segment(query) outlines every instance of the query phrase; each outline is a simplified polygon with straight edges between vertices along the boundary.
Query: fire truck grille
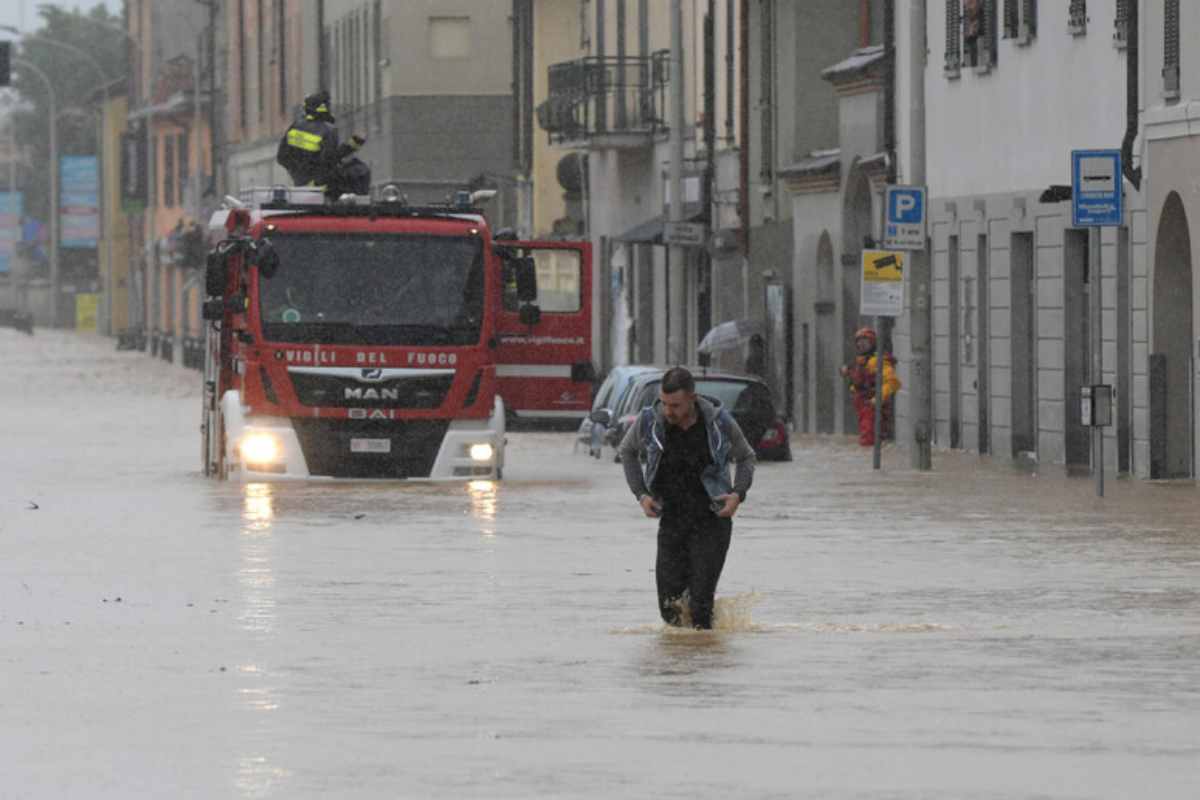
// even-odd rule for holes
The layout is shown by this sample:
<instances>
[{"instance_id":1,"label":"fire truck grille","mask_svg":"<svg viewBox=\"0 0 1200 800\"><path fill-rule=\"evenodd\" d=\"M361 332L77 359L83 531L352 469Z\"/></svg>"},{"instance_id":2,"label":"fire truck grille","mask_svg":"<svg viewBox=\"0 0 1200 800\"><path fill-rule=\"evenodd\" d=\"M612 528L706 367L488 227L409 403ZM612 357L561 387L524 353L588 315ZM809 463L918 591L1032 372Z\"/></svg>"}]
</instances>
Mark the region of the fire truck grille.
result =
<instances>
[{"instance_id":1,"label":"fire truck grille","mask_svg":"<svg viewBox=\"0 0 1200 800\"><path fill-rule=\"evenodd\" d=\"M344 420L292 418L292 422L311 475L344 478L417 478L429 476L449 424L449 420ZM354 440L371 441L375 450L384 439L388 442L387 452L355 452Z\"/></svg>"},{"instance_id":2,"label":"fire truck grille","mask_svg":"<svg viewBox=\"0 0 1200 800\"><path fill-rule=\"evenodd\" d=\"M345 377L294 373L291 377L299 402L307 406L413 409L433 409L442 406L454 380L454 374L425 377L411 377L368 383Z\"/></svg>"}]
</instances>

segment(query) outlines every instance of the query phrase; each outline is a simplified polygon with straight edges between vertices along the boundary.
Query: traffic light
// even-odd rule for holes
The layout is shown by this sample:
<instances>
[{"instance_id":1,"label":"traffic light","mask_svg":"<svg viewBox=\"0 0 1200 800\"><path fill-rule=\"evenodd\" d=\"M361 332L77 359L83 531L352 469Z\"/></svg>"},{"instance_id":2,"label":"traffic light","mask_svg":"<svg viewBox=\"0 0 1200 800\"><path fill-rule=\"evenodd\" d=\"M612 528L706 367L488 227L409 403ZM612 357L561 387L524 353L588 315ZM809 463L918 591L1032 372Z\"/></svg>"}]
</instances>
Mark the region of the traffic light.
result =
<instances>
[{"instance_id":1,"label":"traffic light","mask_svg":"<svg viewBox=\"0 0 1200 800\"><path fill-rule=\"evenodd\" d=\"M0 86L7 86L11 85L11 41L0 42Z\"/></svg>"}]
</instances>

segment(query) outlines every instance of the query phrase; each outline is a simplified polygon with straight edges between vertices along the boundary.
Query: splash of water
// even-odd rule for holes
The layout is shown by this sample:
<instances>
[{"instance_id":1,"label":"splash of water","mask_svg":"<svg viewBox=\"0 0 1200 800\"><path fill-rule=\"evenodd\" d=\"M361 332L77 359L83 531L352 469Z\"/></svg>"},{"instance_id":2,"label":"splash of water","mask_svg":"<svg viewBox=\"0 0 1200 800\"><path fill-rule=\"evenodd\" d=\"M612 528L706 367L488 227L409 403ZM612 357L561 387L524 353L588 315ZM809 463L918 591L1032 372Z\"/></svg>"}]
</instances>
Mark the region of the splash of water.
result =
<instances>
[{"instance_id":1,"label":"splash of water","mask_svg":"<svg viewBox=\"0 0 1200 800\"><path fill-rule=\"evenodd\" d=\"M861 623L755 623L751 612L764 598L759 592L748 592L727 597L717 598L714 605L713 631L720 633L776 633L791 632L824 634L851 633L916 634L946 632L956 630L955 626L931 622ZM645 635L662 634L676 636L705 634L710 632L693 629L685 595L675 604L680 612L681 625L671 626L664 623L633 626L614 629L609 632L616 635Z\"/></svg>"},{"instance_id":2,"label":"splash of water","mask_svg":"<svg viewBox=\"0 0 1200 800\"><path fill-rule=\"evenodd\" d=\"M714 602L713 631L724 633L749 632L759 632L765 628L754 623L752 617L752 608L762 601L762 594L755 592L749 592L726 597L718 597ZM611 633L619 635L646 635L651 634L690 635L707 633L692 628L686 593L676 604L680 612L680 626L671 626L664 623L643 625L612 629Z\"/></svg>"}]
</instances>

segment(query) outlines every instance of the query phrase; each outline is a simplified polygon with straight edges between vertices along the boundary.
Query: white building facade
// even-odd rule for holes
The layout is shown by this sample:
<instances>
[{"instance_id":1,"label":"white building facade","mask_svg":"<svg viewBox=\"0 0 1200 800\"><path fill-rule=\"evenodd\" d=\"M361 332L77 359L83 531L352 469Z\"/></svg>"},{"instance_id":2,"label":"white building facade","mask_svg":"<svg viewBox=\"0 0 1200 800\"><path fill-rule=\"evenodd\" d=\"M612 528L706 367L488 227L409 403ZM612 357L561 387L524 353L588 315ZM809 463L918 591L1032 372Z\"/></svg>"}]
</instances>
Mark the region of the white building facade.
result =
<instances>
[{"instance_id":1,"label":"white building facade","mask_svg":"<svg viewBox=\"0 0 1200 800\"><path fill-rule=\"evenodd\" d=\"M934 445L1085 470L1091 469L1090 433L1080 420L1080 388L1088 384L1111 384L1117 397L1113 426L1105 430L1106 469L1149 477L1151 457L1149 369L1149 220L1147 186L1124 181L1124 215L1121 226L1101 229L1100 275L1089 274L1089 231L1072 225L1070 154L1075 149L1121 149L1127 128L1127 3L1117 0L1058 2L928 0L926 21L925 144L932 262ZM902 439L912 420L905 389L898 403ZM1100 321L1089 318L1089 296L1099 290L1103 301ZM1092 375L1094 341L1100 342L1102 372ZM922 47L921 37L910 32L897 47ZM1143 161L1139 143L1128 149L1136 169ZM902 153L898 180L903 184L906 167ZM902 91L898 106L905 110L907 98Z\"/></svg>"},{"instance_id":2,"label":"white building facade","mask_svg":"<svg viewBox=\"0 0 1200 800\"><path fill-rule=\"evenodd\" d=\"M1150 397L1149 408L1139 410L1138 424L1147 432L1149 476L1156 478L1196 478L1199 443L1197 432L1196 358L1200 357L1199 326L1196 303L1200 234L1194 227L1200 222L1200 78L1200 53L1184 45L1200 37L1200 6L1179 0L1143 0L1139 5L1137 44L1141 55L1140 90L1144 134L1147 256L1135 281L1139 297L1149 310L1137 323L1147 329L1146 341L1136 356L1149 362L1143 373Z\"/></svg>"}]
</instances>

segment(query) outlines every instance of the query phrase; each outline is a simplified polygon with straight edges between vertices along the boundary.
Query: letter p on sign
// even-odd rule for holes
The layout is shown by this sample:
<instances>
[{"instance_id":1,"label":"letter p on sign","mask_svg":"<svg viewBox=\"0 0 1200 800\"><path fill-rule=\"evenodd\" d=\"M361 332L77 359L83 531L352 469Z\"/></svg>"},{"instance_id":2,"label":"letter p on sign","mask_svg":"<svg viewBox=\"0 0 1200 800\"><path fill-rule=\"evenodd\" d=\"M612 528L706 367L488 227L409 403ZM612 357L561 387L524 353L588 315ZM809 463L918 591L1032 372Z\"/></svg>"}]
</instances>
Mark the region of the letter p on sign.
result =
<instances>
[{"instance_id":1,"label":"letter p on sign","mask_svg":"<svg viewBox=\"0 0 1200 800\"><path fill-rule=\"evenodd\" d=\"M903 250L922 250L925 246L925 191L922 186L887 186L886 209L886 223L884 227L884 245L886 249Z\"/></svg>"}]
</instances>

